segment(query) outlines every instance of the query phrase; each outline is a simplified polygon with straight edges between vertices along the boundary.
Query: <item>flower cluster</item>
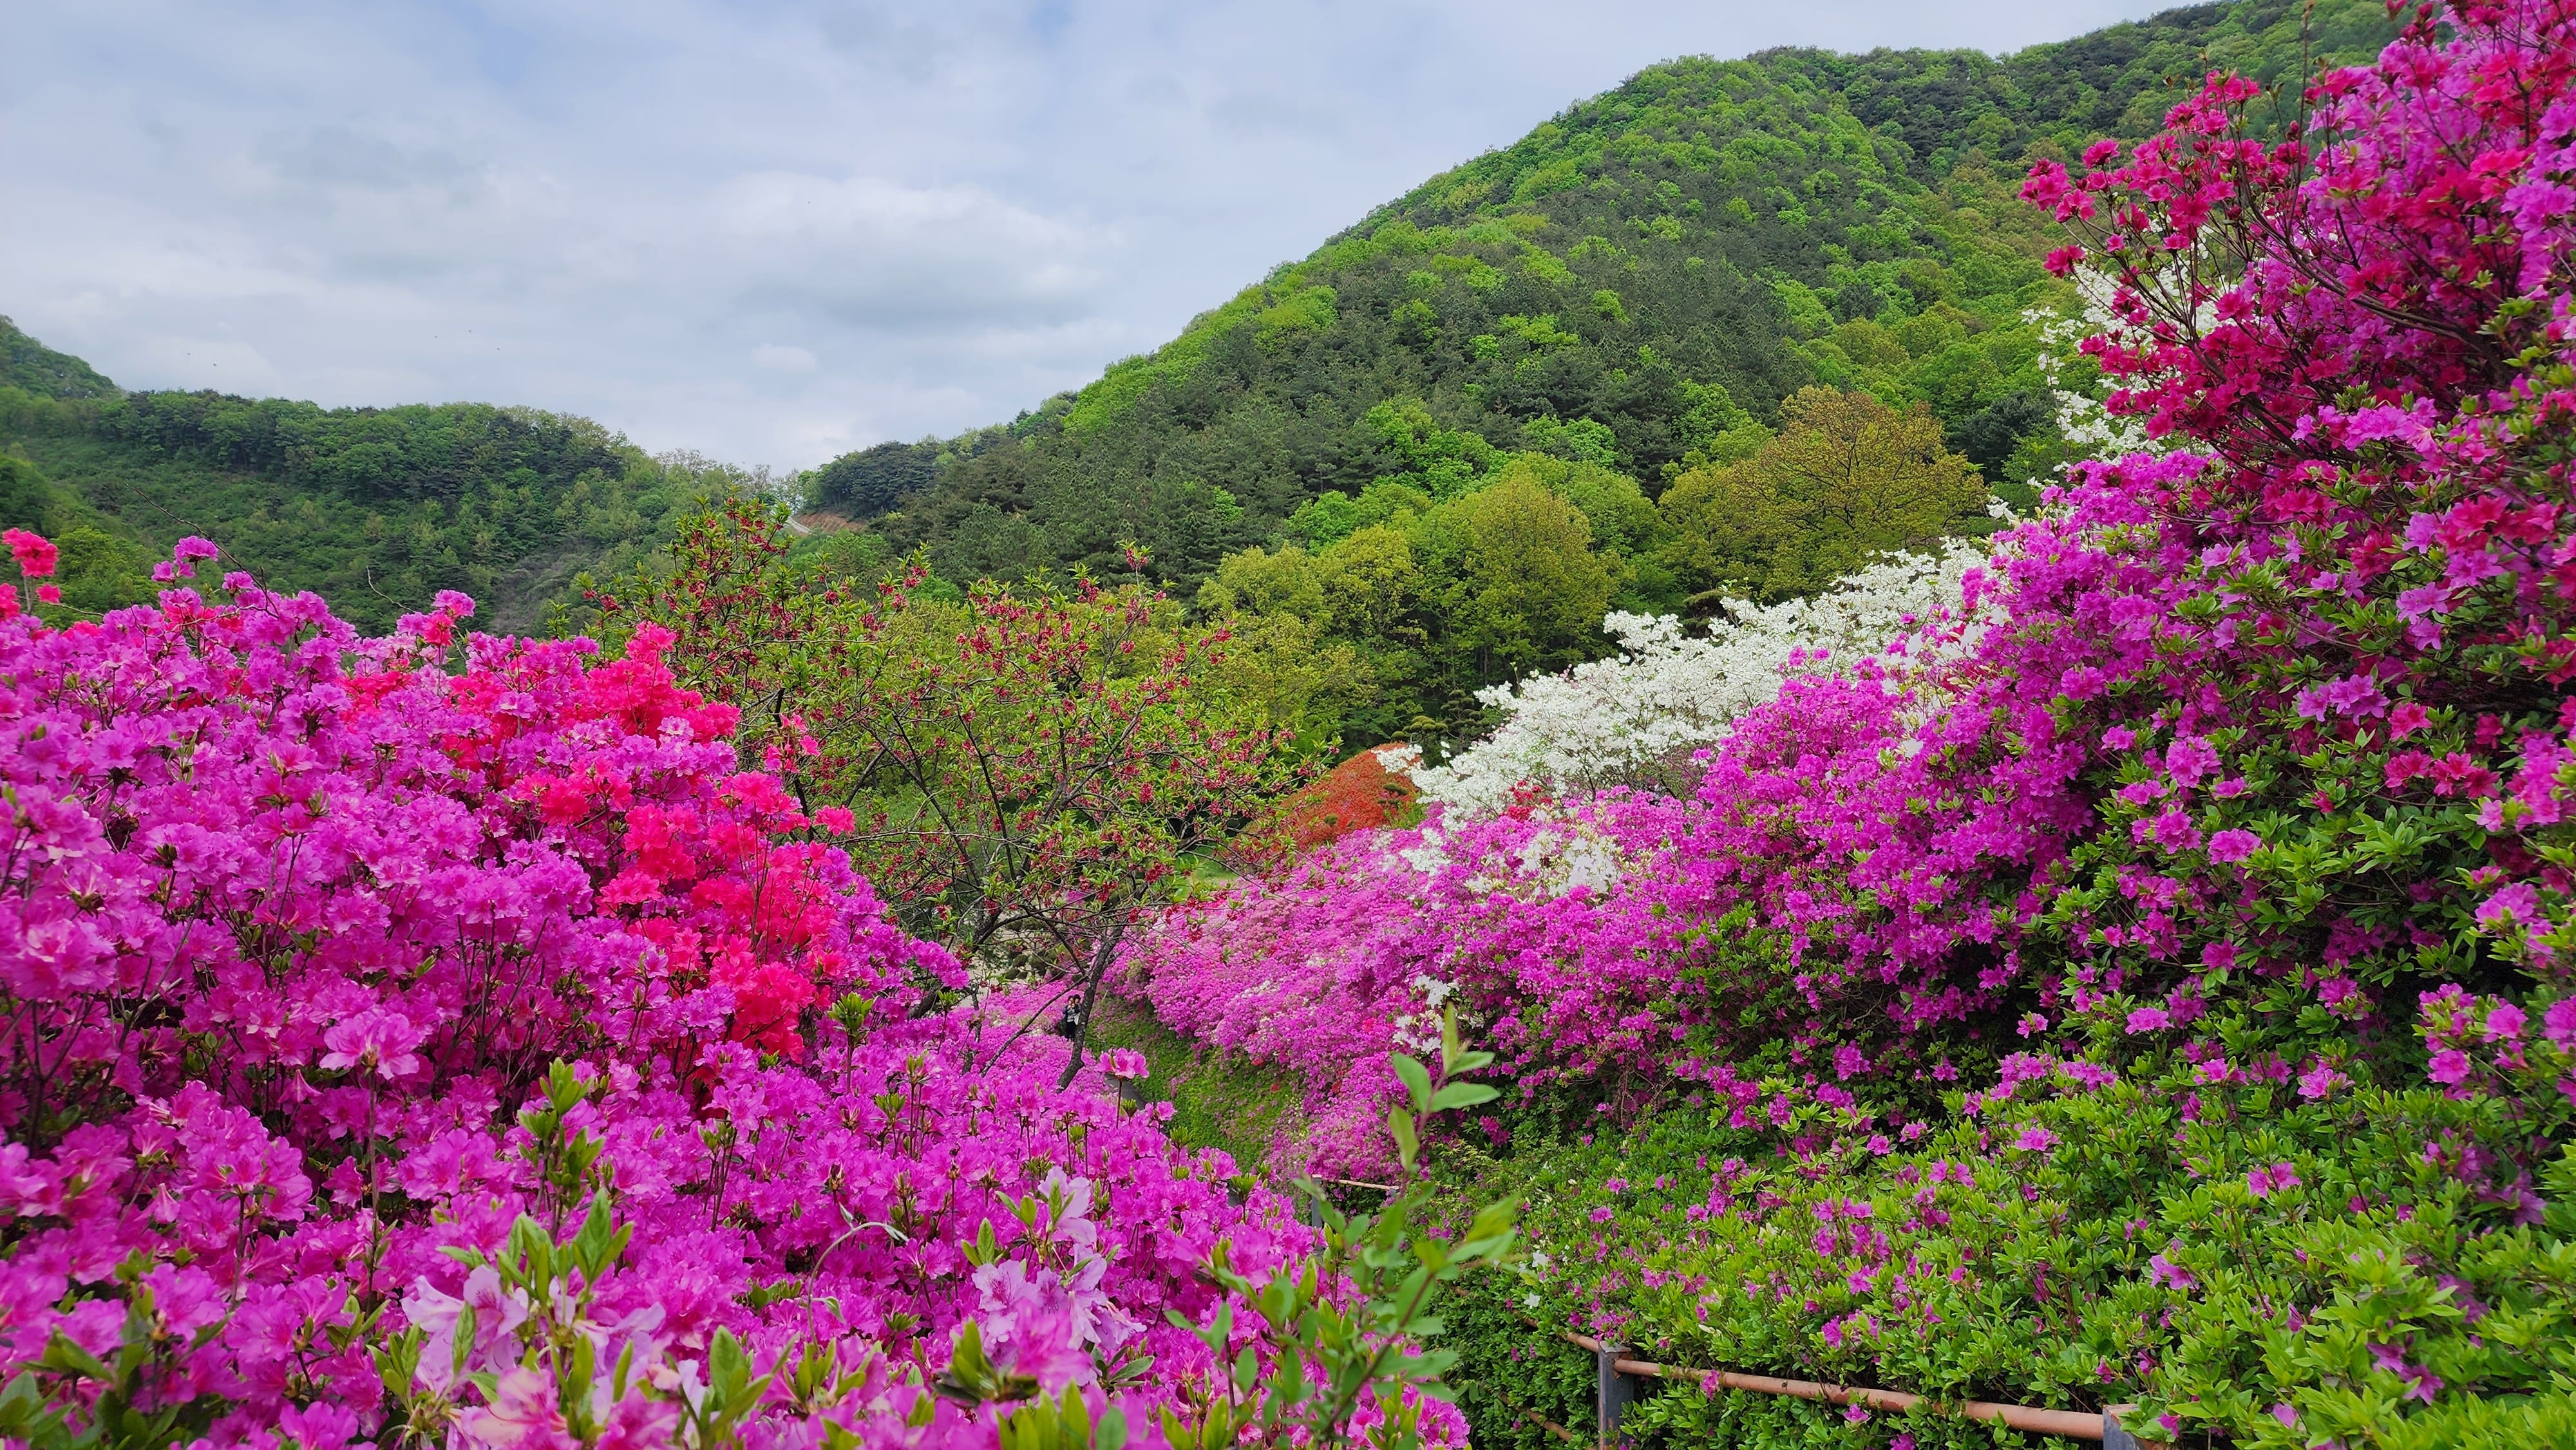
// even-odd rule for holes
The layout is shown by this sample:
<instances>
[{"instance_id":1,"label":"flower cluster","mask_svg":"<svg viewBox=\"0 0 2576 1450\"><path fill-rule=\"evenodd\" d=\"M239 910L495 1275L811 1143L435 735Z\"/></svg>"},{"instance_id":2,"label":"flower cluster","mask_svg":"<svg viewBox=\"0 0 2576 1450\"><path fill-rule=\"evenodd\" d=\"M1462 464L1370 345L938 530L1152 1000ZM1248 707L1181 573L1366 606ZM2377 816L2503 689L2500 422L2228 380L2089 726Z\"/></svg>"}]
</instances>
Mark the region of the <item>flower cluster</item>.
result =
<instances>
[{"instance_id":1,"label":"flower cluster","mask_svg":"<svg viewBox=\"0 0 2576 1450\"><path fill-rule=\"evenodd\" d=\"M652 627L607 661L588 644L460 637L472 603L452 594L387 638L360 638L312 596L281 597L231 574L215 592L173 587L157 604L57 629L20 610L0 631L0 1382L0 1435L47 1445L89 1436L331 1448L405 1433L467 1446L993 1444L1012 1401L1075 1391L1157 1444L1156 1413L1233 1374L1236 1346L1204 1334L1230 1301L1201 1271L1215 1257L1258 1277L1314 1245L1280 1196L1244 1188L1223 1156L1177 1150L1146 1115L1051 1086L1050 1066L962 1014L923 1014L926 992L962 979L948 953L905 935L774 775L738 768L731 709L674 686ZM165 572L184 580L211 548L187 540ZM13 538L25 572L40 573L48 551Z\"/></svg>"},{"instance_id":2,"label":"flower cluster","mask_svg":"<svg viewBox=\"0 0 2576 1450\"><path fill-rule=\"evenodd\" d=\"M1239 842L1235 853L1256 860L1271 855L1295 856L1343 836L1395 824L1418 812L1416 775L1422 755L1417 747L1400 745L1361 750L1281 803L1273 822Z\"/></svg>"},{"instance_id":3,"label":"flower cluster","mask_svg":"<svg viewBox=\"0 0 2576 1450\"><path fill-rule=\"evenodd\" d=\"M1602 627L1621 642L1620 655L1479 693L1502 717L1489 735L1442 765L1415 772L1427 798L1486 815L1533 794L1559 795L1616 786L1684 788L1694 776L1691 752L1721 740L1739 717L1777 697L1786 678L1836 670L1879 653L1888 642L1959 610L1965 574L1987 558L1980 544L1953 539L1926 553L1890 557L1837 581L1815 596L1768 605L1732 600L1703 636L1688 635L1677 617L1612 613ZM1916 659L1917 670L1936 661Z\"/></svg>"}]
</instances>

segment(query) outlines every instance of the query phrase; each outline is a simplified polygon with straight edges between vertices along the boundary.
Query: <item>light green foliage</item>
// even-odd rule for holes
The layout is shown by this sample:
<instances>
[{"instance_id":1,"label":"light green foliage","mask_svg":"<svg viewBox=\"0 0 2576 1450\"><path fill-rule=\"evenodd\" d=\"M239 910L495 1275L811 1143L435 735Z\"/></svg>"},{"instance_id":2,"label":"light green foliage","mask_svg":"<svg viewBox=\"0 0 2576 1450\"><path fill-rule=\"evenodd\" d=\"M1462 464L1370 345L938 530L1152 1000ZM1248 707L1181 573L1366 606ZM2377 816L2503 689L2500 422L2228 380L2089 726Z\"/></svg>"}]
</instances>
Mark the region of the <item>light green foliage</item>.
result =
<instances>
[{"instance_id":1,"label":"light green foliage","mask_svg":"<svg viewBox=\"0 0 2576 1450\"><path fill-rule=\"evenodd\" d=\"M1260 338L1266 343L1276 345L1281 334L1296 332L1319 333L1330 329L1336 318L1334 289L1319 285L1302 289L1279 304L1264 310L1259 317Z\"/></svg>"},{"instance_id":2,"label":"light green foliage","mask_svg":"<svg viewBox=\"0 0 2576 1450\"><path fill-rule=\"evenodd\" d=\"M1391 478L1372 481L1356 500L1338 491L1327 492L1300 506L1287 522L1287 535L1314 548L1327 548L1363 528L1378 525L1401 525L1429 510L1434 500L1427 492ZM1258 545L1247 554L1261 553Z\"/></svg>"},{"instance_id":3,"label":"light green foliage","mask_svg":"<svg viewBox=\"0 0 2576 1450\"><path fill-rule=\"evenodd\" d=\"M1515 1206L1501 1201L1455 1215L1467 1225L1455 1239L1441 1234L1431 1212L1437 1190L1417 1173L1423 1131L1437 1115L1493 1101L1496 1089L1462 1079L1492 1065L1492 1054L1464 1050L1453 1014L1444 1014L1439 1071L1401 1053L1392 1062L1407 1091L1403 1104L1390 1108L1387 1121L1407 1182L1374 1214L1346 1215L1310 1180L1297 1189L1324 1204L1324 1249L1260 1283L1232 1270L1221 1248L1206 1270L1209 1279L1250 1304L1260 1323L1245 1326L1269 1351L1271 1378L1257 1384L1259 1357L1247 1346L1215 1396L1186 1416L1165 1411L1162 1429L1171 1446L1208 1450L1245 1443L1335 1446L1363 1442L1379 1450L1418 1450L1420 1402L1406 1403L1406 1391L1446 1398L1443 1376L1458 1359L1454 1350L1424 1344L1447 1327L1439 1309L1444 1293L1470 1272L1508 1266L1516 1256ZM1200 1335L1222 1362L1236 1327L1230 1302L1204 1327L1173 1312L1172 1323ZM1379 1422L1362 1432L1353 1421L1364 1408L1376 1411Z\"/></svg>"},{"instance_id":4,"label":"light green foliage","mask_svg":"<svg viewBox=\"0 0 2576 1450\"><path fill-rule=\"evenodd\" d=\"M1987 489L1971 462L1945 448L1937 421L1921 405L1902 413L1867 394L1816 388L1803 390L1784 407L1784 430L1740 462L1703 467L1681 475L1664 495L1661 506L1671 533L1662 559L1684 585L1702 597L1745 597L1766 603L1810 593L1878 555L1948 533L1982 509ZM1847 324L1855 346L1874 346L1888 341L1874 323Z\"/></svg>"},{"instance_id":5,"label":"light green foliage","mask_svg":"<svg viewBox=\"0 0 2576 1450\"><path fill-rule=\"evenodd\" d=\"M1540 453L1591 465L1608 464L1615 456L1614 436L1607 426L1589 418L1566 423L1544 415L1525 424L1522 431L1523 437L1530 447Z\"/></svg>"},{"instance_id":6,"label":"light green foliage","mask_svg":"<svg viewBox=\"0 0 2576 1450\"><path fill-rule=\"evenodd\" d=\"M1454 1153L1441 1168L1464 1194L1523 1198L1531 1271L1472 1282L1445 1343L1463 1353L1457 1383L1481 1444L1536 1450L1548 1441L1524 1413L1567 1419L1587 1360L1533 1325L1606 1322L1646 1360L2081 1410L2136 1403L2130 1423L2148 1438L2196 1440L2203 1430L2268 1450L2318 1444L2510 1447L2567 1442L2576 1429L2576 1151L2565 1144L2576 1110L2550 1090L2551 1064L2535 1064L2526 1096L2455 1097L2425 1084L2423 1050L2403 1035L2373 1040L2357 1057L2336 1026L2255 1010L2226 1010L2193 1029L2217 1054L2147 1047L2110 1029L2093 1041L2081 1074L2060 1067L1972 1110L1957 1091L1890 1104L1876 1145L1852 1119L1812 1101L1777 1123L1756 1106L1677 1104L1632 1121L1551 1096L1516 1112L1507 1154ZM1900 1429L1925 1448L2015 1442L2015 1437L1927 1410L1855 1424L1834 1408L1665 1380L1629 1424L1652 1442L1742 1447L1883 1446ZM2312 1097L2267 1064L2299 1062L2339 1038L2349 1082ZM1774 1094L1796 1081L1796 1064L1779 1057L1744 1065ZM2527 1200L2511 1187L2515 1159L2536 1165ZM2425 1374L2474 1395L2421 1393ZM2181 1437L2150 1422L2176 1414Z\"/></svg>"},{"instance_id":7,"label":"light green foliage","mask_svg":"<svg viewBox=\"0 0 2576 1450\"><path fill-rule=\"evenodd\" d=\"M1480 718L1476 690L1537 670L1562 668L1603 652L1599 621L1611 605L1670 609L1680 602L1668 568L1651 556L1665 540L1663 521L1636 481L1601 464L1534 453L1502 454L1475 437L1435 431L1403 435L1408 472L1375 481L1355 500L1333 492L1302 507L1291 523L1306 543L1247 550L1226 559L1198 595L1198 605L1249 636L1290 621L1319 647L1341 652L1348 686L1314 698L1318 711L1330 707L1345 747L1464 733ZM1600 426L1586 421L1539 430L1542 438L1578 444ZM1381 415L1400 420L1415 410L1381 407Z\"/></svg>"},{"instance_id":8,"label":"light green foliage","mask_svg":"<svg viewBox=\"0 0 2576 1450\"><path fill-rule=\"evenodd\" d=\"M1068 1383L1059 1399L1038 1392L1028 1405L1001 1418L998 1437L1001 1450L1121 1450L1128 1442L1129 1431L1123 1412L1113 1405L1104 1405L1096 1426L1083 1388ZM970 1320L965 1333L973 1339L977 1361L983 1360L979 1333ZM967 1342L961 1337L959 1356L963 1358Z\"/></svg>"},{"instance_id":9,"label":"light green foliage","mask_svg":"<svg viewBox=\"0 0 2576 1450\"><path fill-rule=\"evenodd\" d=\"M1592 551L1589 525L1580 511L1526 473L1516 473L1425 516L1417 536L1430 569L1441 582L1430 598L1444 620L1441 641L1451 655L1469 660L1479 681L1509 679L1564 657L1583 654L1610 602L1616 580L1612 565Z\"/></svg>"},{"instance_id":10,"label":"light green foliage","mask_svg":"<svg viewBox=\"0 0 2576 1450\"><path fill-rule=\"evenodd\" d=\"M1497 484L1525 478L1571 504L1584 517L1592 545L1617 559L1632 559L1657 547L1665 532L1660 513L1636 481L1594 460L1525 452L1496 472Z\"/></svg>"}]
</instances>

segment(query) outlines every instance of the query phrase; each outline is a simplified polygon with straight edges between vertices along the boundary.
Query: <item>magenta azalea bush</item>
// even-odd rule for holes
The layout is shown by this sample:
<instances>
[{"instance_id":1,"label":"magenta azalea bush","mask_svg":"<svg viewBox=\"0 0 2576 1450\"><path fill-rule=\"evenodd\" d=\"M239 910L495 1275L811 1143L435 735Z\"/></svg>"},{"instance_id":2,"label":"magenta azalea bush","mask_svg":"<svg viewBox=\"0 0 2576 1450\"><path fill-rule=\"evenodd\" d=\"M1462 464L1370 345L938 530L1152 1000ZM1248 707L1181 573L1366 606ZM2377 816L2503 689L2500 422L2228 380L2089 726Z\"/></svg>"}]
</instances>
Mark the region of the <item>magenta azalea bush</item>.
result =
<instances>
[{"instance_id":1,"label":"magenta azalea bush","mask_svg":"<svg viewBox=\"0 0 2576 1450\"><path fill-rule=\"evenodd\" d=\"M1174 1024L1295 1063L1260 1022L1276 994L1343 993L1347 1021L1396 1023L1446 993L1515 1072L1526 1111L1454 1146L1471 1160L1517 1132L1556 1147L1537 1215L1592 1270L1551 1280L1549 1312L1649 1327L1684 1362L1816 1370L1942 1393L2148 1405L2144 1417L2266 1444L2435 1444L2571 1433L2576 1085L2576 587L2576 3L2510 0L2423 10L2375 66L2320 77L2295 135L2258 135L2250 84L2217 75L2140 147L2096 144L2079 173L2045 162L2025 190L2079 234L2051 263L2109 296L2114 323L2086 343L2125 415L2169 451L2080 463L1968 582L1962 611L1890 646L1936 666L1806 674L1734 725L1689 801L1610 792L1349 843L1332 890L1394 917L1352 934L1337 902L1272 909L1300 880L1246 886L1187 917L1187 948L1139 951L1140 988ZM1648 1106L1700 1123L1626 1243L1609 1236L1640 1174L1598 1156ZM1864 1415L1832 1433L1888 1444Z\"/></svg>"},{"instance_id":2,"label":"magenta azalea bush","mask_svg":"<svg viewBox=\"0 0 2576 1450\"><path fill-rule=\"evenodd\" d=\"M585 643L459 637L461 595L383 639L360 638L312 596L275 596L235 573L212 596L176 586L157 605L55 628L0 591L0 1238L0 1437L40 1445L448 1443L455 1446L995 1444L1004 1413L1039 1393L1145 1445L1272 1359L1210 1261L1255 1284L1315 1247L1283 1197L1241 1187L1223 1155L1186 1152L1105 1096L1055 1091L1046 1063L925 1004L958 963L897 929L839 849L769 774L737 768L731 709L675 688L646 629L613 661ZM1427 1404L1418 1425L1433 1442L1464 1440L1454 1412ZM53 562L41 540L10 540L31 581ZM163 574L174 584L214 548L189 539Z\"/></svg>"}]
</instances>

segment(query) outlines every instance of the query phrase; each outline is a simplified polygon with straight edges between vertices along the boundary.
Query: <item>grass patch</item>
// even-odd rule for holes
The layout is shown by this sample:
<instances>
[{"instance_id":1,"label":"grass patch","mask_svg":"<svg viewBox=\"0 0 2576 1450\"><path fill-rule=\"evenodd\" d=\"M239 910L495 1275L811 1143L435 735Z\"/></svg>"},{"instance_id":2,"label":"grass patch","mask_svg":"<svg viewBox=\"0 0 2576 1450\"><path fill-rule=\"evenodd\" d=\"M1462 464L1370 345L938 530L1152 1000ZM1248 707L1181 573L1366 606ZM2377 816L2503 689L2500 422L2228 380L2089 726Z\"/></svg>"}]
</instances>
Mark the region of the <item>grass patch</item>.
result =
<instances>
[{"instance_id":1,"label":"grass patch","mask_svg":"<svg viewBox=\"0 0 2576 1450\"><path fill-rule=\"evenodd\" d=\"M1221 1149L1232 1156L1240 1170L1267 1177L1270 1145L1282 1133L1298 1130L1306 1087L1295 1072L1213 1048L1171 1031L1154 1017L1149 1005L1103 993L1096 1006L1090 1036L1094 1049L1132 1048L1144 1054L1151 1070L1143 1091L1149 1101L1170 1101L1176 1110L1165 1131L1176 1141L1189 1147Z\"/></svg>"}]
</instances>

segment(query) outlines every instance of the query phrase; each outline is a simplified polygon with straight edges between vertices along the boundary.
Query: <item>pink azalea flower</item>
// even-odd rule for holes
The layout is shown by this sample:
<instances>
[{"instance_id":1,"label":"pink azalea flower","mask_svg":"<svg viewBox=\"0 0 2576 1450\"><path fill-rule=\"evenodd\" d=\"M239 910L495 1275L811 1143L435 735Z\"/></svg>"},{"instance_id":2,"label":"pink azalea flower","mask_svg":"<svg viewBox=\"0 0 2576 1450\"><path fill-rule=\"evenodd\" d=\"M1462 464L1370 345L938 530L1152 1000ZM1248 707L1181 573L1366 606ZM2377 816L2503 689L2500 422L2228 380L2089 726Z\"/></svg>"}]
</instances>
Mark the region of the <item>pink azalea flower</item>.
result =
<instances>
[{"instance_id":1,"label":"pink azalea flower","mask_svg":"<svg viewBox=\"0 0 2576 1450\"><path fill-rule=\"evenodd\" d=\"M0 539L5 541L22 575L30 579L49 576L54 573L59 552L55 544L41 536L23 529L11 528L0 534Z\"/></svg>"},{"instance_id":2,"label":"pink azalea flower","mask_svg":"<svg viewBox=\"0 0 2576 1450\"><path fill-rule=\"evenodd\" d=\"M2253 832L2239 828L2233 828L2215 833L2209 839L2207 848L2210 860L2221 863L2237 863L2250 858L2262 843Z\"/></svg>"},{"instance_id":3,"label":"pink azalea flower","mask_svg":"<svg viewBox=\"0 0 2576 1450\"><path fill-rule=\"evenodd\" d=\"M328 1050L318 1064L325 1070L370 1069L390 1082L420 1071L423 1063L414 1050L428 1037L426 1029L415 1025L400 1012L370 1008L328 1028L322 1036Z\"/></svg>"}]
</instances>

